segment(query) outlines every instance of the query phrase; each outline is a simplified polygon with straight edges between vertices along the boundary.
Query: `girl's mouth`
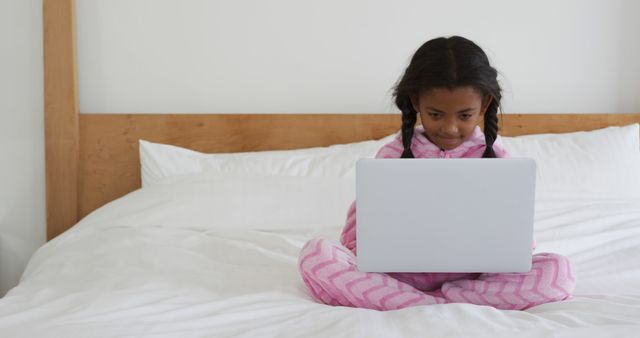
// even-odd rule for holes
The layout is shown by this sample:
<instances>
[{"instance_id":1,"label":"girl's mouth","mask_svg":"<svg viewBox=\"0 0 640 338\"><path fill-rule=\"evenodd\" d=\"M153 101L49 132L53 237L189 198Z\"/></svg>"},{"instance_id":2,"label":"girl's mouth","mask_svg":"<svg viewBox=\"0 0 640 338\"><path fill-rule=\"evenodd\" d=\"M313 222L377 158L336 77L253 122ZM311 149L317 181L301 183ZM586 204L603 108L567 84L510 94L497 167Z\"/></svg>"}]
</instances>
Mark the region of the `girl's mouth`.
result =
<instances>
[{"instance_id":1,"label":"girl's mouth","mask_svg":"<svg viewBox=\"0 0 640 338\"><path fill-rule=\"evenodd\" d=\"M455 143L459 141L459 138L457 137L439 137L443 142L450 143Z\"/></svg>"},{"instance_id":2,"label":"girl's mouth","mask_svg":"<svg viewBox=\"0 0 640 338\"><path fill-rule=\"evenodd\" d=\"M450 149L455 147L460 143L459 140L461 139L457 138L439 137L440 143L442 144L443 148L448 148Z\"/></svg>"}]
</instances>

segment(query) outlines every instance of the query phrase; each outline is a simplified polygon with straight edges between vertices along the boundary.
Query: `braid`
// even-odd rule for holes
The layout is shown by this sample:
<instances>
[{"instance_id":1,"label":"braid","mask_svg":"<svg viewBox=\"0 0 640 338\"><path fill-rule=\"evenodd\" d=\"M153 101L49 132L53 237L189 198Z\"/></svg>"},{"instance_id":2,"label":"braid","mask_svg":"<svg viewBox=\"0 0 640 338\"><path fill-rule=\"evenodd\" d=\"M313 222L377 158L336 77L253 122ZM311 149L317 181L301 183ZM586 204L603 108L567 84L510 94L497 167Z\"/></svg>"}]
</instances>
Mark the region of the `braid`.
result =
<instances>
[{"instance_id":1,"label":"braid","mask_svg":"<svg viewBox=\"0 0 640 338\"><path fill-rule=\"evenodd\" d=\"M417 113L414 109L411 103L410 99L408 95L402 97L398 96L396 99L396 103L400 108L402 112L402 125L401 129L402 135L402 141L404 149L401 158L414 158L414 155L411 150L411 143L413 136L415 126L417 119Z\"/></svg>"},{"instance_id":2,"label":"braid","mask_svg":"<svg viewBox=\"0 0 640 338\"><path fill-rule=\"evenodd\" d=\"M484 131L486 146L485 150L482 157L485 158L495 158L497 157L494 151L493 146L498 134L498 119L497 114L498 108L498 104L495 99L489 106L485 114L484 119Z\"/></svg>"}]
</instances>

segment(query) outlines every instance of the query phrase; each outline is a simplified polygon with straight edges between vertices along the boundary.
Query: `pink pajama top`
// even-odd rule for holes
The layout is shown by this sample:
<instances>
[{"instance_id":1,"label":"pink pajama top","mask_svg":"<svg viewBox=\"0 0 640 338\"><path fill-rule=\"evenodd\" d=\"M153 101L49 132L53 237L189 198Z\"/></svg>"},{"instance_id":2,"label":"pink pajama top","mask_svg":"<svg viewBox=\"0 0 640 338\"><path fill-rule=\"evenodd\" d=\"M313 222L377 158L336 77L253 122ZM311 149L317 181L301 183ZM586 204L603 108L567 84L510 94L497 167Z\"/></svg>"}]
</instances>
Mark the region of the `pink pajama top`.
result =
<instances>
[{"instance_id":1,"label":"pink pajama top","mask_svg":"<svg viewBox=\"0 0 640 338\"><path fill-rule=\"evenodd\" d=\"M469 138L456 148L451 150L442 150L436 145L429 141L424 134L424 128L420 126L415 129L413 136L411 148L415 158L481 158L486 147L484 135L480 128L477 125L472 134ZM356 252L356 202L354 201L350 207L348 212L346 224L342 232L340 240L342 244L355 254ZM394 139L394 140L381 148L375 156L377 158L400 158L404 148L402 142L402 137L400 132ZM493 145L494 152L498 158L505 158L509 156L502 144L500 136L497 137Z\"/></svg>"}]
</instances>

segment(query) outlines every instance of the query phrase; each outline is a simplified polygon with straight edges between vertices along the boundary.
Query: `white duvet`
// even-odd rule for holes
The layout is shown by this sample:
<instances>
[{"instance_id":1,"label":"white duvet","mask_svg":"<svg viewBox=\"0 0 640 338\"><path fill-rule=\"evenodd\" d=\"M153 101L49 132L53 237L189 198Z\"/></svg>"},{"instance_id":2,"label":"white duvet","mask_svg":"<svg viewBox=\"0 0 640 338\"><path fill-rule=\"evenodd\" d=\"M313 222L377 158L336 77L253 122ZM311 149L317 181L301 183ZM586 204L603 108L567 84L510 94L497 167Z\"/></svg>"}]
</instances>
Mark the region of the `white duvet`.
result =
<instances>
[{"instance_id":1,"label":"white duvet","mask_svg":"<svg viewBox=\"0 0 640 338\"><path fill-rule=\"evenodd\" d=\"M82 221L72 229L39 249L30 262L19 285L0 300L0 337L114 337L137 336L170 337L218 337L235 336L258 337L417 337L467 336L484 337L640 337L640 200L546 194L537 197L535 226L538 252L549 251L567 255L572 261L578 279L574 299L535 307L525 311L503 311L488 307L465 304L433 305L386 312L318 304L308 296L297 271L297 255L302 245L311 238L321 236L338 240L344 214L290 227L295 219L270 205L248 205L244 208L222 199L215 201L202 197L219 190L221 182L185 180L141 189L102 208ZM272 202L284 209L297 198L307 198L313 192L291 190L289 195ZM332 210L332 214L345 211L351 197L347 191L331 204L344 205L344 210ZM227 214L249 215L229 227L229 216L220 214L229 207ZM282 186L283 182L266 182L264 189ZM329 190L338 188L323 181L323 187ZM325 207L311 200L318 208Z\"/></svg>"}]
</instances>

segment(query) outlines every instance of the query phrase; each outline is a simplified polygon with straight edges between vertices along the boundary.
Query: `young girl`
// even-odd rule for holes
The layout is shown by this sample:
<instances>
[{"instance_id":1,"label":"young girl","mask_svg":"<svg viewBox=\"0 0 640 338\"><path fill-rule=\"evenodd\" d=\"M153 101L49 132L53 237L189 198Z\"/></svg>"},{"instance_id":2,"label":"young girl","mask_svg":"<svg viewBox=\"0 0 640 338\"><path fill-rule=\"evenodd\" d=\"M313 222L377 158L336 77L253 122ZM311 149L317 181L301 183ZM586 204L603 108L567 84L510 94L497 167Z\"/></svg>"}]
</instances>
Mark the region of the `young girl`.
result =
<instances>
[{"instance_id":1,"label":"young girl","mask_svg":"<svg viewBox=\"0 0 640 338\"><path fill-rule=\"evenodd\" d=\"M355 264L356 242L356 202L349 209L346 224L341 236L341 245L322 239L312 239L302 248L299 258L299 267L304 282L315 300L328 304L383 310L398 309L411 306L462 302L508 309L522 310L540 304L567 299L574 289L575 280L568 258L556 254L542 253L533 255L532 270L526 273L370 273L358 271ZM395 102L402 113L402 129L395 140L380 149L375 158L485 158L508 157L498 135L498 121L497 114L501 98L501 89L497 81L497 71L491 66L485 53L473 42L461 37L455 36L448 38L436 38L425 43L416 52L394 92ZM484 120L484 133L477 126ZM414 127L420 114L421 126ZM498 180L499 176L486 179Z\"/></svg>"}]
</instances>

